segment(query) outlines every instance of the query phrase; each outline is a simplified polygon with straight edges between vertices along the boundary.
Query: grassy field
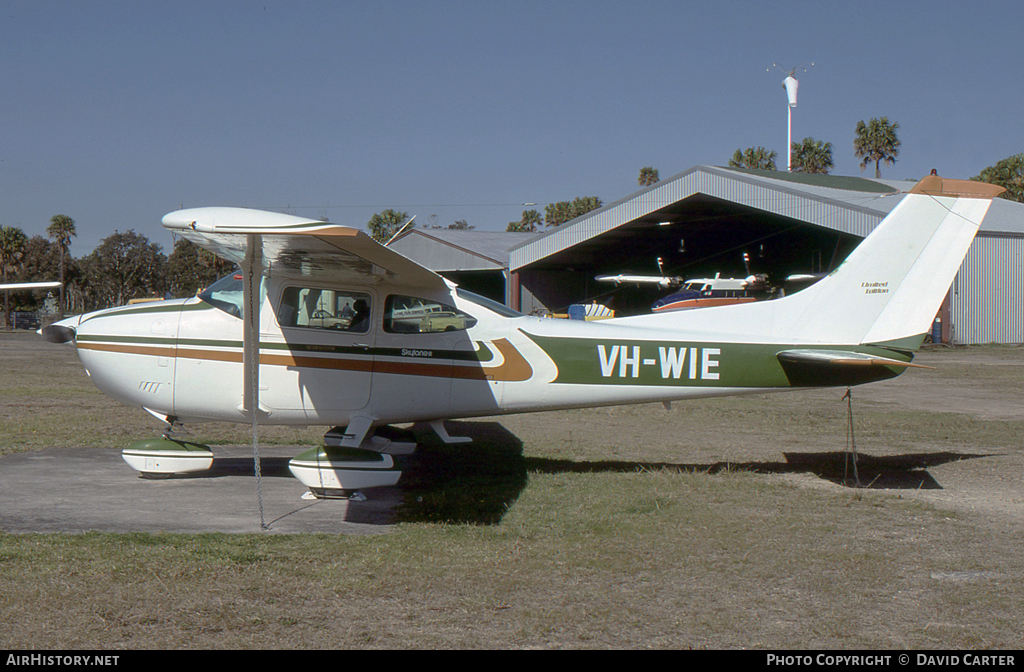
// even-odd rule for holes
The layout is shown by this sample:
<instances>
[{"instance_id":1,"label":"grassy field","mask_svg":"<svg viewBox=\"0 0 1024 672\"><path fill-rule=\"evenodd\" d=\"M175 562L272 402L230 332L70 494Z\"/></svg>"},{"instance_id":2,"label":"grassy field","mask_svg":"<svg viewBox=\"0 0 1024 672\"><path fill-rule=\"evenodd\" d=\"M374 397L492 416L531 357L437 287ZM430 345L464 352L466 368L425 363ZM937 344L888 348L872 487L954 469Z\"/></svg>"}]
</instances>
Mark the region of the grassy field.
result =
<instances>
[{"instance_id":1,"label":"grassy field","mask_svg":"<svg viewBox=\"0 0 1024 672\"><path fill-rule=\"evenodd\" d=\"M382 535L0 534L0 646L7 648L555 648L1019 648L1024 642L1024 559L1013 541L1024 529L1020 517L956 506L957 480L968 470L997 470L1000 478L1020 483L1022 423L1011 407L997 413L977 412L1024 390L1024 349L974 348L925 353L934 370L915 371L892 384L856 391L855 426L869 490L840 486L847 412L842 390L702 401L665 408L653 405L540 414L482 421L501 430L469 448L426 447L405 486L410 494ZM56 446L109 446L112 451L155 430L146 413L121 407L92 389L71 348L39 343L32 334L0 335L0 453ZM285 445L316 443L323 430L262 429L262 440ZM247 443L246 427L212 426L196 430L209 443ZM935 480L953 504L938 506L914 496Z\"/></svg>"}]
</instances>

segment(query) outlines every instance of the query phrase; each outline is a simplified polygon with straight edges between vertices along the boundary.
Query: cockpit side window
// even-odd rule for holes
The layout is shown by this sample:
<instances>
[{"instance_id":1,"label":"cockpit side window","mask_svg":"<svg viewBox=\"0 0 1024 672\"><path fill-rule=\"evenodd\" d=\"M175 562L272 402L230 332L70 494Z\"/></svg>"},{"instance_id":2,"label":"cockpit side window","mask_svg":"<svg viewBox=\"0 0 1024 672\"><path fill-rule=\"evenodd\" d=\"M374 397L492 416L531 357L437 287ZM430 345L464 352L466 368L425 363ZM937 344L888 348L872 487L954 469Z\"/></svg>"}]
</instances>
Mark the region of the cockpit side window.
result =
<instances>
[{"instance_id":1,"label":"cockpit side window","mask_svg":"<svg viewBox=\"0 0 1024 672\"><path fill-rule=\"evenodd\" d=\"M365 293L343 290L291 286L284 289L277 316L280 326L316 329L327 329L352 333L364 333L369 332L372 302L371 296Z\"/></svg>"},{"instance_id":2,"label":"cockpit side window","mask_svg":"<svg viewBox=\"0 0 1024 672\"><path fill-rule=\"evenodd\" d=\"M386 332L393 333L432 333L465 330L475 325L477 320L452 306L429 299L398 295L389 295L385 302L384 319L383 325Z\"/></svg>"}]
</instances>

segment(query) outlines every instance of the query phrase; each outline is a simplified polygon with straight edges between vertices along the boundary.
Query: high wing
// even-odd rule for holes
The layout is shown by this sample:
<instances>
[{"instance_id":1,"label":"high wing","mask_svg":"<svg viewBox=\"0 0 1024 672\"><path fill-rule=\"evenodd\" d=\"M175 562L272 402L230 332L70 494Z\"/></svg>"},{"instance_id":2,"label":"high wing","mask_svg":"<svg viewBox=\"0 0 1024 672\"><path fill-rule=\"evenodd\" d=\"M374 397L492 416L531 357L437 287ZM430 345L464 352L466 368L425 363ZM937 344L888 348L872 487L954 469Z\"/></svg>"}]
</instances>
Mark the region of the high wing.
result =
<instances>
[{"instance_id":1,"label":"high wing","mask_svg":"<svg viewBox=\"0 0 1024 672\"><path fill-rule=\"evenodd\" d=\"M599 282L610 282L617 285L622 284L655 284L661 287L666 288L677 286L682 283L682 278L678 277L641 275L620 273L613 275L601 275L595 276L595 280Z\"/></svg>"},{"instance_id":2,"label":"high wing","mask_svg":"<svg viewBox=\"0 0 1024 672\"><path fill-rule=\"evenodd\" d=\"M241 208L211 207L180 210L166 215L162 221L166 228L221 257L243 266L250 257L267 274L299 278L311 277L364 284L375 284L387 280L400 280L404 285L445 290L447 285L442 277L377 242L365 233L355 228L283 214Z\"/></svg>"},{"instance_id":3,"label":"high wing","mask_svg":"<svg viewBox=\"0 0 1024 672\"><path fill-rule=\"evenodd\" d=\"M58 281L54 281L52 282L39 282L17 283L6 283L0 284L0 290L21 290L44 289L59 288L62 284Z\"/></svg>"},{"instance_id":4,"label":"high wing","mask_svg":"<svg viewBox=\"0 0 1024 672\"><path fill-rule=\"evenodd\" d=\"M250 419L259 414L259 278L264 275L346 282L373 285L387 281L398 281L409 287L449 291L447 283L442 277L379 243L358 229L284 214L240 208L212 207L180 210L163 216L163 226L221 257L239 264L243 278L243 411Z\"/></svg>"}]
</instances>

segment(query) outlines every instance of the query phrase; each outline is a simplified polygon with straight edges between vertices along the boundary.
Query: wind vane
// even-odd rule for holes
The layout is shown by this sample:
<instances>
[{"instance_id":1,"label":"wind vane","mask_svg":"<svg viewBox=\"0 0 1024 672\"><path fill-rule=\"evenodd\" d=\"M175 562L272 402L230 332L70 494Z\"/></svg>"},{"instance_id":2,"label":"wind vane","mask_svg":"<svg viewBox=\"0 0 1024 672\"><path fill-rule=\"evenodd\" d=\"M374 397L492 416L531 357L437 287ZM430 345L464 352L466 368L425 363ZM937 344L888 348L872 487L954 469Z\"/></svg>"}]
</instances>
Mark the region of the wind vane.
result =
<instances>
[{"instance_id":1,"label":"wind vane","mask_svg":"<svg viewBox=\"0 0 1024 672\"><path fill-rule=\"evenodd\" d=\"M787 110L788 114L787 157L787 172L791 172L792 168L792 109L796 107L797 101L798 81L795 76L797 70L802 70L806 72L808 66L803 65L787 70L777 63L773 63L773 66L788 73L788 76L784 79L782 83L787 92L788 102ZM814 62L810 62L810 67L814 66ZM771 68L766 69L770 72Z\"/></svg>"}]
</instances>

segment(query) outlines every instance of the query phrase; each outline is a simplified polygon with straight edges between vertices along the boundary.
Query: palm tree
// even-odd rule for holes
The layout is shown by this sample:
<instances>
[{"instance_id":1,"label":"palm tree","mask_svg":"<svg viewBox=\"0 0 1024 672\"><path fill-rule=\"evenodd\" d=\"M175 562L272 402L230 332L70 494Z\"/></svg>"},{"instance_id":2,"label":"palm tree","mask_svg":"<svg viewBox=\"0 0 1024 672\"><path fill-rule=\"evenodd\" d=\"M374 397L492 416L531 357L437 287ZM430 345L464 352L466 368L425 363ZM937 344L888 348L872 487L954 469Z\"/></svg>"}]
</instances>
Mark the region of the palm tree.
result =
<instances>
[{"instance_id":1,"label":"palm tree","mask_svg":"<svg viewBox=\"0 0 1024 672\"><path fill-rule=\"evenodd\" d=\"M828 174L834 166L832 155L832 143L815 140L811 137L807 137L800 143L793 142L792 147L792 168L793 172Z\"/></svg>"},{"instance_id":2,"label":"palm tree","mask_svg":"<svg viewBox=\"0 0 1024 672\"><path fill-rule=\"evenodd\" d=\"M0 226L0 269L5 285L8 280L8 273L17 269L17 265L21 258L28 238L20 228L7 226ZM11 327L9 297L10 290L6 290L4 302L5 326L8 331Z\"/></svg>"},{"instance_id":3,"label":"palm tree","mask_svg":"<svg viewBox=\"0 0 1024 672\"><path fill-rule=\"evenodd\" d=\"M645 167L640 170L638 181L639 186L650 186L660 181L659 171L652 167Z\"/></svg>"},{"instance_id":4,"label":"palm tree","mask_svg":"<svg viewBox=\"0 0 1024 672\"><path fill-rule=\"evenodd\" d=\"M51 223L46 232L58 245L60 249L59 279L61 283L60 290L60 310L65 311L65 259L68 254L71 238L77 235L74 221L71 217L61 214L51 217Z\"/></svg>"},{"instance_id":5,"label":"palm tree","mask_svg":"<svg viewBox=\"0 0 1024 672\"><path fill-rule=\"evenodd\" d=\"M861 165L862 172L871 161L875 161L875 179L881 179L880 165L883 161L888 165L895 165L901 143L895 134L899 127L899 123L890 123L886 116L879 119L873 117L867 124L862 120L857 123L854 144L855 157L862 158Z\"/></svg>"},{"instance_id":6,"label":"palm tree","mask_svg":"<svg viewBox=\"0 0 1024 672\"><path fill-rule=\"evenodd\" d=\"M775 160L777 156L777 152L768 150L763 147L759 147L755 148L751 147L744 151L737 149L729 163L729 167L768 170L776 170Z\"/></svg>"},{"instance_id":7,"label":"palm tree","mask_svg":"<svg viewBox=\"0 0 1024 672\"><path fill-rule=\"evenodd\" d=\"M524 210L520 221L510 222L505 231L512 232L536 232L544 225L542 216L536 209Z\"/></svg>"}]
</instances>

